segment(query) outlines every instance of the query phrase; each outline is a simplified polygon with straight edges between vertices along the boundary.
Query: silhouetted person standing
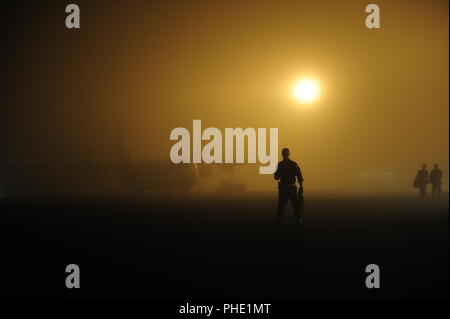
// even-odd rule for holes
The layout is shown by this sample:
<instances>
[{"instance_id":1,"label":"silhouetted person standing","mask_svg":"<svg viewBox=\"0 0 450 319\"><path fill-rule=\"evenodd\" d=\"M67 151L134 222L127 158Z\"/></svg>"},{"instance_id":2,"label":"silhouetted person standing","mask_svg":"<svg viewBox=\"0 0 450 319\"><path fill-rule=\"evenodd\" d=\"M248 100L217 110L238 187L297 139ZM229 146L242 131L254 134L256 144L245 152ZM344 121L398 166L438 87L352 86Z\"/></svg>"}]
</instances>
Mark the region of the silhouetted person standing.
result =
<instances>
[{"instance_id":1,"label":"silhouetted person standing","mask_svg":"<svg viewBox=\"0 0 450 319\"><path fill-rule=\"evenodd\" d=\"M423 164L421 169L417 172L416 178L414 184L415 187L419 188L420 197L423 198L425 198L426 194L426 190L428 181L428 172L426 168L426 164Z\"/></svg>"},{"instance_id":2,"label":"silhouetted person standing","mask_svg":"<svg viewBox=\"0 0 450 319\"><path fill-rule=\"evenodd\" d=\"M434 167L430 174L429 181L432 185L432 198L439 198L440 196L441 191L442 175L442 171L443 170L439 169L438 164L434 164Z\"/></svg>"},{"instance_id":3,"label":"silhouetted person standing","mask_svg":"<svg viewBox=\"0 0 450 319\"><path fill-rule=\"evenodd\" d=\"M278 183L279 195L278 199L277 216L280 221L283 216L284 210L289 199L294 209L294 215L296 223L301 223L303 218L296 186L296 178L300 186L301 194L303 187L303 177L300 168L296 162L289 159L290 153L289 148L284 148L282 151L283 160L279 162L276 172L274 174L274 178L279 181Z\"/></svg>"}]
</instances>

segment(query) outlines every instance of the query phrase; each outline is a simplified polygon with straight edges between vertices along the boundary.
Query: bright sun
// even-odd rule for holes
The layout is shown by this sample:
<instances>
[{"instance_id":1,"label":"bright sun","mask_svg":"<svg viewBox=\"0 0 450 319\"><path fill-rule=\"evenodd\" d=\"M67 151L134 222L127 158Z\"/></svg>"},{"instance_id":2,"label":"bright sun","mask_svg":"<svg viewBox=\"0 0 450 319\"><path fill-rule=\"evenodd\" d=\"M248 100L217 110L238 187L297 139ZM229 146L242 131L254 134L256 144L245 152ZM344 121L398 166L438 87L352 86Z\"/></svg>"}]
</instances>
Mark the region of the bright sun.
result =
<instances>
[{"instance_id":1,"label":"bright sun","mask_svg":"<svg viewBox=\"0 0 450 319\"><path fill-rule=\"evenodd\" d=\"M318 83L314 80L309 78L305 78L300 80L294 84L293 91L293 95L295 99L302 103L307 103L311 102L315 100L319 94L319 87Z\"/></svg>"}]
</instances>

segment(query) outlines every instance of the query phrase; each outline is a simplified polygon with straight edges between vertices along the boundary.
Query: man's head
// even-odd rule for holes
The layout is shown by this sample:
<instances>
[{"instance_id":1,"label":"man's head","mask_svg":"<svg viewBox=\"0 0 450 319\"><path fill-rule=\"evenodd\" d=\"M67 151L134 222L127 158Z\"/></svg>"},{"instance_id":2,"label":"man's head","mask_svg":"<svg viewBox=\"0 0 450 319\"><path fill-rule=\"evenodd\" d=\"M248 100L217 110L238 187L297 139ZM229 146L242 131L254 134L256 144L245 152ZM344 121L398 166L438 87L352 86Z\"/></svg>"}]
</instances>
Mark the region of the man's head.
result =
<instances>
[{"instance_id":1,"label":"man's head","mask_svg":"<svg viewBox=\"0 0 450 319\"><path fill-rule=\"evenodd\" d=\"M434 164L434 168L436 169L440 168L438 166L438 164Z\"/></svg>"},{"instance_id":2,"label":"man's head","mask_svg":"<svg viewBox=\"0 0 450 319\"><path fill-rule=\"evenodd\" d=\"M422 167L422 169L426 169L426 164L423 164Z\"/></svg>"},{"instance_id":3,"label":"man's head","mask_svg":"<svg viewBox=\"0 0 450 319\"><path fill-rule=\"evenodd\" d=\"M283 148L282 152L282 156L284 160L289 159L290 153L289 149L287 148Z\"/></svg>"}]
</instances>

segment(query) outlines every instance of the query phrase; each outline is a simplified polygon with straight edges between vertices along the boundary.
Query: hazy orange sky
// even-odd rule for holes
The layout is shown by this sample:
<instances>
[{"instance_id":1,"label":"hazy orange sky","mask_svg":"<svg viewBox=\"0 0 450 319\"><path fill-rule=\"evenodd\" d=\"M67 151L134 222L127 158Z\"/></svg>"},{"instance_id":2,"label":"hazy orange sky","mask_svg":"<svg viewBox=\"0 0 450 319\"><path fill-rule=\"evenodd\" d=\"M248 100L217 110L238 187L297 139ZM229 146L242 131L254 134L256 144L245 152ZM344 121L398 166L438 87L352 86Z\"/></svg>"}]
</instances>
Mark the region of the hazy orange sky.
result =
<instances>
[{"instance_id":1,"label":"hazy orange sky","mask_svg":"<svg viewBox=\"0 0 450 319\"><path fill-rule=\"evenodd\" d=\"M364 24L367 1L145 1L99 2L77 1L81 9L81 30L66 30L64 8L42 4L24 5L23 10L8 10L8 4L2 5L3 29L2 73L6 82L2 115L3 158L85 158L90 147L98 160L114 159L114 148L117 128L121 127L124 140L134 160L169 159L169 132L177 126L191 128L193 119L201 119L204 127L279 127L279 148L289 146L293 159L301 164L305 177L305 186L312 190L353 190L363 185L361 174L371 173L376 183L385 183L386 177L396 188L410 188L415 172L422 163L440 163L445 172L445 189L448 180L448 1L375 1L381 7L381 29L367 29ZM302 107L290 96L293 80L306 75L313 77L321 84L321 97L308 107ZM252 189L273 187L273 178L259 174L256 164L237 173L237 181L245 182Z\"/></svg>"}]
</instances>

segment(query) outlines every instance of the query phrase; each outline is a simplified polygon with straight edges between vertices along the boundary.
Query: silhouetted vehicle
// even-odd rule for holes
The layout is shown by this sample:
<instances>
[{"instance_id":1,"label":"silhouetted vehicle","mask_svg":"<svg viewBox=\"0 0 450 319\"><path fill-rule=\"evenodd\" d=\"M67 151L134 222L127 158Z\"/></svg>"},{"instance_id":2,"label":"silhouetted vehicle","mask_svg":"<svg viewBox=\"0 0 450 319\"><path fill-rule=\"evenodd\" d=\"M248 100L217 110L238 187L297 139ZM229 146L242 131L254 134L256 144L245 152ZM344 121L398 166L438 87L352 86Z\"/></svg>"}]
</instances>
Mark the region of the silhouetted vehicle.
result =
<instances>
[{"instance_id":1,"label":"silhouetted vehicle","mask_svg":"<svg viewBox=\"0 0 450 319\"><path fill-rule=\"evenodd\" d=\"M9 161L0 164L0 180L2 180L4 197L58 195L65 196L135 192L143 192L149 190L158 190L167 191L178 190L187 191L198 182L198 170L195 164L174 164L168 161L149 161L140 163L127 161L107 162L48 162L26 161Z\"/></svg>"},{"instance_id":2,"label":"silhouetted vehicle","mask_svg":"<svg viewBox=\"0 0 450 319\"><path fill-rule=\"evenodd\" d=\"M246 188L245 184L239 183L233 183L227 180L223 180L216 190L218 193L233 194L237 194L246 192Z\"/></svg>"},{"instance_id":3,"label":"silhouetted vehicle","mask_svg":"<svg viewBox=\"0 0 450 319\"><path fill-rule=\"evenodd\" d=\"M419 193L421 198L425 198L426 196L426 190L428 182L428 172L426 168L426 164L423 164L422 167L417 173L416 177L414 181L414 187L419 189Z\"/></svg>"},{"instance_id":4,"label":"silhouetted vehicle","mask_svg":"<svg viewBox=\"0 0 450 319\"><path fill-rule=\"evenodd\" d=\"M443 175L442 171L439 167L438 164L434 164L434 167L430 174L429 181L431 183L432 187L432 198L439 198L441 193L442 175Z\"/></svg>"},{"instance_id":5,"label":"silhouetted vehicle","mask_svg":"<svg viewBox=\"0 0 450 319\"><path fill-rule=\"evenodd\" d=\"M174 164L168 161L147 161L149 162L134 163L128 162L118 164L116 169L120 178L127 187L136 192L143 192L149 190L171 191L176 190L187 192L193 186L197 183L199 175L197 164Z\"/></svg>"}]
</instances>

